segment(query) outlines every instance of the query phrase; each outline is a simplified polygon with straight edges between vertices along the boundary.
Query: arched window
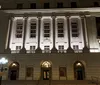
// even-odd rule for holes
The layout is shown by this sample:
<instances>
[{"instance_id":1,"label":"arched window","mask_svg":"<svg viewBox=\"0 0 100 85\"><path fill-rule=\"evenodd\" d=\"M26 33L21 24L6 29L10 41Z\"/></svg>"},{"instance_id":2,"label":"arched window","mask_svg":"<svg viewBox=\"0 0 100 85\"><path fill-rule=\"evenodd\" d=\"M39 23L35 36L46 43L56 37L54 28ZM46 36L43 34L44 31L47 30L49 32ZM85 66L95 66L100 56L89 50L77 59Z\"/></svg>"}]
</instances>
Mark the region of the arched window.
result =
<instances>
[{"instance_id":1,"label":"arched window","mask_svg":"<svg viewBox=\"0 0 100 85\"><path fill-rule=\"evenodd\" d=\"M80 80L84 80L85 76L85 71L84 66L80 61L76 61L74 64L74 75L75 79Z\"/></svg>"}]
</instances>

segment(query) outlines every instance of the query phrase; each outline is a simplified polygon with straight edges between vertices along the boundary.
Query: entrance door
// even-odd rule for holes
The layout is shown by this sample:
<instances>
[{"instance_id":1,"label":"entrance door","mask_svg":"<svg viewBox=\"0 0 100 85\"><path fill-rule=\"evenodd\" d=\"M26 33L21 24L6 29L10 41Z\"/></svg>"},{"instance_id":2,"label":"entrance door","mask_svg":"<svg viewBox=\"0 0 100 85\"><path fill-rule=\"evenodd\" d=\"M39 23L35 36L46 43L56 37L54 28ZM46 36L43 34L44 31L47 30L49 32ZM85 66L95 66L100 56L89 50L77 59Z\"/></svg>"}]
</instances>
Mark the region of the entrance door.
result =
<instances>
[{"instance_id":1,"label":"entrance door","mask_svg":"<svg viewBox=\"0 0 100 85\"><path fill-rule=\"evenodd\" d=\"M19 64L17 62L13 62L9 67L9 76L10 80L17 80L18 79L19 71Z\"/></svg>"},{"instance_id":2,"label":"entrance door","mask_svg":"<svg viewBox=\"0 0 100 85\"><path fill-rule=\"evenodd\" d=\"M82 69L78 69L77 72L77 80L83 80L83 74Z\"/></svg>"},{"instance_id":3,"label":"entrance door","mask_svg":"<svg viewBox=\"0 0 100 85\"><path fill-rule=\"evenodd\" d=\"M48 70L43 70L43 80L49 80L50 76L50 71Z\"/></svg>"},{"instance_id":4,"label":"entrance door","mask_svg":"<svg viewBox=\"0 0 100 85\"><path fill-rule=\"evenodd\" d=\"M17 71L15 70L11 70L10 75L10 79L12 80L16 80L17 76Z\"/></svg>"},{"instance_id":5,"label":"entrance door","mask_svg":"<svg viewBox=\"0 0 100 85\"><path fill-rule=\"evenodd\" d=\"M74 75L75 79L79 80L83 80L85 77L85 72L84 65L79 61L77 61L74 65Z\"/></svg>"}]
</instances>

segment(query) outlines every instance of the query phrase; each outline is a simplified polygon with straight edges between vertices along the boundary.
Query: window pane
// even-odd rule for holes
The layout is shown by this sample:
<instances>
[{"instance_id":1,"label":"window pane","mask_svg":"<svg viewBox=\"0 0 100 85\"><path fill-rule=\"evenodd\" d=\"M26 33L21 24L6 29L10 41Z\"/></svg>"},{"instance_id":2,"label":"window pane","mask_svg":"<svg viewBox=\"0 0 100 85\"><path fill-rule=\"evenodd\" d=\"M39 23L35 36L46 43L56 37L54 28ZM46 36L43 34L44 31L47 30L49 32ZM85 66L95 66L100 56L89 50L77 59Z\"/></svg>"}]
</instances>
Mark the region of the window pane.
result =
<instances>
[{"instance_id":1,"label":"window pane","mask_svg":"<svg viewBox=\"0 0 100 85\"><path fill-rule=\"evenodd\" d=\"M32 77L33 75L33 68L31 67L27 67L26 70L26 77Z\"/></svg>"},{"instance_id":2,"label":"window pane","mask_svg":"<svg viewBox=\"0 0 100 85\"><path fill-rule=\"evenodd\" d=\"M66 77L66 67L60 67L59 70L59 76L62 77Z\"/></svg>"}]
</instances>

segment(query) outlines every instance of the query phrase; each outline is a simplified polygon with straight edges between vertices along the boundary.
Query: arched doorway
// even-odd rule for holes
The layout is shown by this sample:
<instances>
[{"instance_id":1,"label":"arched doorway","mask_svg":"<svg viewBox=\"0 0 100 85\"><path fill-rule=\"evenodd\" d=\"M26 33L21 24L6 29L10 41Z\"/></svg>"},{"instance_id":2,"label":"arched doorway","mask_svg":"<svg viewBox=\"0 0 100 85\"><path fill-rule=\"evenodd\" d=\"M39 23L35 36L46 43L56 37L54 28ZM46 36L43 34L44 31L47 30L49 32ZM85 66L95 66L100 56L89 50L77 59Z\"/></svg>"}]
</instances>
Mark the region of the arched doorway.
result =
<instances>
[{"instance_id":1,"label":"arched doorway","mask_svg":"<svg viewBox=\"0 0 100 85\"><path fill-rule=\"evenodd\" d=\"M76 80L84 80L85 76L85 72L84 65L79 61L78 61L74 63L74 76Z\"/></svg>"},{"instance_id":2,"label":"arched doorway","mask_svg":"<svg viewBox=\"0 0 100 85\"><path fill-rule=\"evenodd\" d=\"M41 66L41 78L44 80L50 80L51 78L51 63L47 61L44 61Z\"/></svg>"},{"instance_id":3,"label":"arched doorway","mask_svg":"<svg viewBox=\"0 0 100 85\"><path fill-rule=\"evenodd\" d=\"M9 67L9 79L12 80L17 80L19 75L19 64L16 62L15 62L11 63L11 65Z\"/></svg>"}]
</instances>

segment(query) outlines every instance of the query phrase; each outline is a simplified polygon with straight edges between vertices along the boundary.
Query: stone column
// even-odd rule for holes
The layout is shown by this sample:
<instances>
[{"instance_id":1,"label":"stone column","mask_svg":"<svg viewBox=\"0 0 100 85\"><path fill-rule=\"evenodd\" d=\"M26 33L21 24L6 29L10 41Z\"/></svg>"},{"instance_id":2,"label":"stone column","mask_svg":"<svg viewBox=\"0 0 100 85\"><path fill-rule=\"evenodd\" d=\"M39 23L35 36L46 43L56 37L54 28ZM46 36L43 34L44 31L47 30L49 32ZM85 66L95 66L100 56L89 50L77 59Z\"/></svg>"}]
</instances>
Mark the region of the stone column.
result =
<instances>
[{"instance_id":1,"label":"stone column","mask_svg":"<svg viewBox=\"0 0 100 85\"><path fill-rule=\"evenodd\" d=\"M40 34L41 22L41 16L39 16L38 19L38 48L36 49L36 53L42 53L42 51L40 47Z\"/></svg>"},{"instance_id":2,"label":"stone column","mask_svg":"<svg viewBox=\"0 0 100 85\"><path fill-rule=\"evenodd\" d=\"M25 52L26 54L25 43L26 32L27 24L27 18L29 18L25 16L24 19L24 28L23 41L23 46L21 50L20 49L20 53L24 54Z\"/></svg>"},{"instance_id":3,"label":"stone column","mask_svg":"<svg viewBox=\"0 0 100 85\"><path fill-rule=\"evenodd\" d=\"M84 45L83 52L84 52L88 53L89 51L87 38L87 30L86 21L86 17L85 16L81 16L82 27L83 29L83 33Z\"/></svg>"},{"instance_id":4,"label":"stone column","mask_svg":"<svg viewBox=\"0 0 100 85\"><path fill-rule=\"evenodd\" d=\"M12 26L13 20L13 16L10 15L8 24L8 28L6 41L5 53L11 53L11 49L9 48L11 35Z\"/></svg>"},{"instance_id":5,"label":"stone column","mask_svg":"<svg viewBox=\"0 0 100 85\"><path fill-rule=\"evenodd\" d=\"M71 38L70 34L71 36L70 31L71 31L70 28L69 17L71 16L66 16L67 23L68 33L68 47L67 52L70 53L74 53L74 51L71 47Z\"/></svg>"},{"instance_id":6,"label":"stone column","mask_svg":"<svg viewBox=\"0 0 100 85\"><path fill-rule=\"evenodd\" d=\"M53 30L53 47L51 51L53 53L57 53L57 49L55 47L55 20L56 16L52 16L52 20Z\"/></svg>"}]
</instances>

